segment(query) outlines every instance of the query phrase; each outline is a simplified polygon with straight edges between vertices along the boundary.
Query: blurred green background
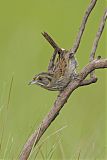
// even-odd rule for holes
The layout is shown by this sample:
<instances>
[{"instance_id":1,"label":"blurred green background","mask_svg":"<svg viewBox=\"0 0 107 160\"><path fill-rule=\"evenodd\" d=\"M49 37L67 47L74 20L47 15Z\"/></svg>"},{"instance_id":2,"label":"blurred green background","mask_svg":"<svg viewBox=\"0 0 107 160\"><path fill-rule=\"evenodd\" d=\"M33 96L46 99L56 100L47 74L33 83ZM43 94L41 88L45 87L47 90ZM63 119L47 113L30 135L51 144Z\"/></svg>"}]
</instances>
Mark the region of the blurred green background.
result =
<instances>
[{"instance_id":1,"label":"blurred green background","mask_svg":"<svg viewBox=\"0 0 107 160\"><path fill-rule=\"evenodd\" d=\"M7 0L5 1L0 1L0 76L0 150L0 159L17 159L22 148L26 140L29 136L38 126L53 104L58 93L49 91L46 90L34 85L28 87L28 83L34 75L42 71L46 71L48 63L53 51L49 44L45 41L41 34L41 32L45 31L52 35L52 36L62 48L70 49L72 46L78 31L84 13L91 0L83 0L79 1L71 0L63 1L65 0L53 1L49 0L41 1L33 0L29 1L21 0ZM56 120L53 123L41 139L40 144L45 140L37 155L37 159L70 160L78 159L80 153L80 159L89 160L107 160L106 153L106 113L105 113L107 104L106 97L106 70L99 70L95 72L99 78L97 83L89 86L80 88L74 92ZM102 16L106 7L106 1L99 0L90 17L79 49L77 53L77 57L79 64L79 71L89 60L89 55L96 32ZM106 30L104 30L99 46L97 50L96 56L101 55L102 57L106 57ZM36 153L38 149L36 150L29 159L34 159ZM45 139L49 136L49 137L46 141Z\"/></svg>"}]
</instances>

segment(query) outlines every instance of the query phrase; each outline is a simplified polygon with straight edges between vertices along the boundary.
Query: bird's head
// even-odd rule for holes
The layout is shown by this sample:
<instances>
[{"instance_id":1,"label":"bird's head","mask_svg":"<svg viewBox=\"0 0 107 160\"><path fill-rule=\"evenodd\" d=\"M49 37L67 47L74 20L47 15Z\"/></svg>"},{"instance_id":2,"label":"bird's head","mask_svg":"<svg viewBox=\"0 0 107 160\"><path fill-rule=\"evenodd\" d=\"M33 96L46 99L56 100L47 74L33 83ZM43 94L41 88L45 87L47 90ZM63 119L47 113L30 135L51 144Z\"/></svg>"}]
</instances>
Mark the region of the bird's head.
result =
<instances>
[{"instance_id":1,"label":"bird's head","mask_svg":"<svg viewBox=\"0 0 107 160\"><path fill-rule=\"evenodd\" d=\"M29 83L29 85L34 84L38 85L46 89L49 89L50 84L52 80L52 74L50 74L46 72L43 72L39 74L34 76L34 77Z\"/></svg>"}]
</instances>

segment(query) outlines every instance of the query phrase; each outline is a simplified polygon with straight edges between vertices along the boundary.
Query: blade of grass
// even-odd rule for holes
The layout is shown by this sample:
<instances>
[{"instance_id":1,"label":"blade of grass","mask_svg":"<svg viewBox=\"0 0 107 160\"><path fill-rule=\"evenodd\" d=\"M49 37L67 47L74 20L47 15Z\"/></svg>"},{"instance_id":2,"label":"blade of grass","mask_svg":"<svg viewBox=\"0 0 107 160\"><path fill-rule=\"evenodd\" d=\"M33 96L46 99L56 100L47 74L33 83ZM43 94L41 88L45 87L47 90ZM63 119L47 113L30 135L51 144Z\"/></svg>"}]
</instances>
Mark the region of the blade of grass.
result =
<instances>
[{"instance_id":1,"label":"blade of grass","mask_svg":"<svg viewBox=\"0 0 107 160\"><path fill-rule=\"evenodd\" d=\"M12 77L9 90L8 98L7 105L7 109L8 109L10 101L12 88L13 84L14 75L13 77L12 75Z\"/></svg>"},{"instance_id":2,"label":"blade of grass","mask_svg":"<svg viewBox=\"0 0 107 160\"><path fill-rule=\"evenodd\" d=\"M36 150L38 155L39 151L38 149L42 147L45 142L50 138L60 132L67 127L69 126L66 125L64 126L51 134L47 137L35 148L34 147L34 151L33 149L32 152L33 154ZM37 155L36 156L37 158Z\"/></svg>"},{"instance_id":3,"label":"blade of grass","mask_svg":"<svg viewBox=\"0 0 107 160\"><path fill-rule=\"evenodd\" d=\"M13 138L12 136L11 140L10 147L9 155L11 156L12 148L14 145L13 141L14 143Z\"/></svg>"},{"instance_id":4,"label":"blade of grass","mask_svg":"<svg viewBox=\"0 0 107 160\"><path fill-rule=\"evenodd\" d=\"M45 160L45 157L41 149L40 148L40 153L42 157L43 160Z\"/></svg>"},{"instance_id":5,"label":"blade of grass","mask_svg":"<svg viewBox=\"0 0 107 160\"><path fill-rule=\"evenodd\" d=\"M57 147L59 143L60 140L61 142L61 137L58 137L58 141L57 139L56 143L54 143L50 150L48 154L47 160L51 160L52 157L54 152Z\"/></svg>"},{"instance_id":6,"label":"blade of grass","mask_svg":"<svg viewBox=\"0 0 107 160\"><path fill-rule=\"evenodd\" d=\"M11 94L13 83L14 76L12 76L9 89L9 93L8 96L6 110L7 108L6 113L4 123L1 136L0 145L2 149L3 138L4 134L4 132L6 127L7 121L8 109L10 101Z\"/></svg>"},{"instance_id":7,"label":"blade of grass","mask_svg":"<svg viewBox=\"0 0 107 160\"><path fill-rule=\"evenodd\" d=\"M8 150L9 143L11 136L11 134L9 134L6 145L4 152L3 159L5 160L7 158L5 158L7 150Z\"/></svg>"},{"instance_id":8,"label":"blade of grass","mask_svg":"<svg viewBox=\"0 0 107 160\"><path fill-rule=\"evenodd\" d=\"M40 146L39 145L44 144L48 139L57 134L67 127L69 126L66 125L64 126L51 134L44 139L41 143L42 144L39 144L36 149Z\"/></svg>"},{"instance_id":9,"label":"blade of grass","mask_svg":"<svg viewBox=\"0 0 107 160\"><path fill-rule=\"evenodd\" d=\"M64 150L62 144L61 140L60 142L59 140L59 147L61 152L62 158L62 160L65 160L66 159L65 156ZM58 134L58 136L59 136L59 135Z\"/></svg>"},{"instance_id":10,"label":"blade of grass","mask_svg":"<svg viewBox=\"0 0 107 160\"><path fill-rule=\"evenodd\" d=\"M35 155L34 159L36 159L39 153L42 146L41 144L38 148L38 150Z\"/></svg>"},{"instance_id":11,"label":"blade of grass","mask_svg":"<svg viewBox=\"0 0 107 160\"><path fill-rule=\"evenodd\" d=\"M78 155L77 160L80 160L81 150L80 150Z\"/></svg>"}]
</instances>

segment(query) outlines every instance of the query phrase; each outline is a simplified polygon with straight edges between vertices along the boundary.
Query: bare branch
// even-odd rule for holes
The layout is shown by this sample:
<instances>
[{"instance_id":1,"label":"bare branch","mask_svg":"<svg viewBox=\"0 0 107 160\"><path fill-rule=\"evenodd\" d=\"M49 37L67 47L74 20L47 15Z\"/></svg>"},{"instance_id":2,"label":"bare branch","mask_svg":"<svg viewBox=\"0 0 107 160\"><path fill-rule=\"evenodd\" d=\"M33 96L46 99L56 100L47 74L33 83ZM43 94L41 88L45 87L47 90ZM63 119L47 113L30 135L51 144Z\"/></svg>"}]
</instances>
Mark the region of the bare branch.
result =
<instances>
[{"instance_id":1,"label":"bare branch","mask_svg":"<svg viewBox=\"0 0 107 160\"><path fill-rule=\"evenodd\" d=\"M107 8L106 11L105 11L100 24L98 30L97 35L96 33L95 41L94 39L92 50L90 56L90 62L94 60L96 51L98 46L99 41L101 37L105 24L107 17ZM93 71L90 75L91 78L95 76Z\"/></svg>"},{"instance_id":2,"label":"bare branch","mask_svg":"<svg viewBox=\"0 0 107 160\"><path fill-rule=\"evenodd\" d=\"M105 68L107 68L107 59L96 59L94 60L84 67L80 73L79 72L80 78L81 79L85 79L87 75L96 69Z\"/></svg>"},{"instance_id":3,"label":"bare branch","mask_svg":"<svg viewBox=\"0 0 107 160\"><path fill-rule=\"evenodd\" d=\"M20 160L24 160L28 159L30 153L32 149L33 145L36 145L41 137L53 121L58 115L60 111L64 105L67 101L69 97L74 90L80 86L81 86L82 82L86 82L84 81L83 81L87 76L90 73L94 70L97 69L103 68L107 68L107 59L101 59L99 60L97 59L93 61L87 65L83 68L79 75L79 78L69 83L67 87L66 86L65 90L60 93L57 98L53 106L50 111L44 119L37 130L33 133L26 143L22 151L20 156Z\"/></svg>"},{"instance_id":4,"label":"bare branch","mask_svg":"<svg viewBox=\"0 0 107 160\"><path fill-rule=\"evenodd\" d=\"M88 7L83 18L80 28L75 41L73 46L71 50L70 51L71 55L73 56L76 52L79 47L82 36L85 29L86 23L90 14L94 7L97 1L98 0L91 0L91 2Z\"/></svg>"},{"instance_id":5,"label":"bare branch","mask_svg":"<svg viewBox=\"0 0 107 160\"><path fill-rule=\"evenodd\" d=\"M106 10L102 18L101 22L99 26L98 31L95 38L92 49L90 56L90 61L93 61L95 56L95 53L97 49L99 41L101 37L105 24L107 17L107 10Z\"/></svg>"},{"instance_id":6,"label":"bare branch","mask_svg":"<svg viewBox=\"0 0 107 160\"><path fill-rule=\"evenodd\" d=\"M84 86L89 85L93 83L96 83L98 79L96 77L92 77L94 78L90 78L89 80L83 80L80 84L80 86Z\"/></svg>"}]
</instances>

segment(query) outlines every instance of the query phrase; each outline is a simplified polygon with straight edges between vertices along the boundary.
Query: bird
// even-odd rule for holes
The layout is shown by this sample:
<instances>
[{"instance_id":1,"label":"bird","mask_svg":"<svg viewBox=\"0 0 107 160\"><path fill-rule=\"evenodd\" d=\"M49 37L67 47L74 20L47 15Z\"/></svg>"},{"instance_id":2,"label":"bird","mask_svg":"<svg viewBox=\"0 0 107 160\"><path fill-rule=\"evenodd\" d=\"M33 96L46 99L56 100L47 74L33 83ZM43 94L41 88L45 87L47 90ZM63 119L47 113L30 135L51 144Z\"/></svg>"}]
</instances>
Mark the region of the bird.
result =
<instances>
[{"instance_id":1,"label":"bird","mask_svg":"<svg viewBox=\"0 0 107 160\"><path fill-rule=\"evenodd\" d=\"M69 83L71 81L75 79L76 76L77 78L77 70L76 72L77 65L77 61L75 57L74 56L70 56L70 52L68 50L64 49L60 49L60 51L56 50L55 50L53 55L51 59L48 67L48 71L46 72L42 72L38 74L37 73L29 83L29 85L34 84L41 86L41 87L51 91L63 91Z\"/></svg>"}]
</instances>

